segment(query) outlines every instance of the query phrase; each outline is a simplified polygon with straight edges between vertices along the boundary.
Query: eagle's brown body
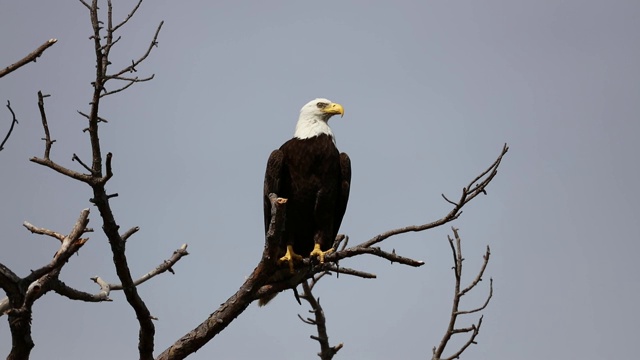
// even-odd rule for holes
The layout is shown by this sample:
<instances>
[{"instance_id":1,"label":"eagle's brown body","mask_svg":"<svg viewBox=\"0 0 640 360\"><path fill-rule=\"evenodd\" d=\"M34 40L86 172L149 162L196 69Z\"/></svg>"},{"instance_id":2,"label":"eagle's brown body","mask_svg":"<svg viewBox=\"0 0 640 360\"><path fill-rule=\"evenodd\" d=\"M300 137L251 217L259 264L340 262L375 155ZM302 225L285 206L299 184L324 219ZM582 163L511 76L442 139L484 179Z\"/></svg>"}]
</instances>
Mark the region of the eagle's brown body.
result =
<instances>
[{"instance_id":1,"label":"eagle's brown body","mask_svg":"<svg viewBox=\"0 0 640 360\"><path fill-rule=\"evenodd\" d=\"M268 230L271 214L271 209L268 195L273 192L280 197L288 199L280 255L284 255L287 245L292 245L295 253L308 257L315 244L319 244L322 251L326 251L332 247L346 210L349 194L351 175L351 168L349 156L338 151L331 135L321 134L314 137L304 139L294 138L283 144L279 149L272 152L267 164L264 186L264 209L265 231Z\"/></svg>"}]
</instances>

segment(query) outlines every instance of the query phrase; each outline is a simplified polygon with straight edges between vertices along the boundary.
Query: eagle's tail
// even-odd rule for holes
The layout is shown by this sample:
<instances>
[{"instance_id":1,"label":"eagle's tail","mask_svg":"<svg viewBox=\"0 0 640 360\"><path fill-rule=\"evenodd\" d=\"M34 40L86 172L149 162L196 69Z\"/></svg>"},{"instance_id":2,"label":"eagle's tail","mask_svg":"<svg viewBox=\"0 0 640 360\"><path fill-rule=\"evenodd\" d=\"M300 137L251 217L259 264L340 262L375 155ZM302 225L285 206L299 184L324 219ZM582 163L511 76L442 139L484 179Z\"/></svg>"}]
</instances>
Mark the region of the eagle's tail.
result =
<instances>
[{"instance_id":1,"label":"eagle's tail","mask_svg":"<svg viewBox=\"0 0 640 360\"><path fill-rule=\"evenodd\" d=\"M266 305L273 299L277 296L278 293L275 293L268 295L258 299L258 304L261 308L262 307Z\"/></svg>"}]
</instances>

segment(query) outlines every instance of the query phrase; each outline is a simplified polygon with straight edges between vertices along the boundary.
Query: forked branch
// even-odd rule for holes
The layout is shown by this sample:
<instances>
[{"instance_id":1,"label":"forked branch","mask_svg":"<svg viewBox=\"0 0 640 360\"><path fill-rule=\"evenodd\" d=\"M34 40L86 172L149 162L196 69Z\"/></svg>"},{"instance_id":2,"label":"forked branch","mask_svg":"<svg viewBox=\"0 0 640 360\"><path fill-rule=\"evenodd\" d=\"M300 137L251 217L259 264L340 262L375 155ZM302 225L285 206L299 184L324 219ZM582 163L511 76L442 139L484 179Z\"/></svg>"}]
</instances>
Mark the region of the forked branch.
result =
<instances>
[{"instance_id":1,"label":"forked branch","mask_svg":"<svg viewBox=\"0 0 640 360\"><path fill-rule=\"evenodd\" d=\"M326 318L324 314L324 311L320 303L320 299L315 297L312 292L313 289L320 279L327 274L330 274L327 271L314 276L311 280L303 280L302 285L303 293L299 297L307 302L312 309L308 311L315 317L303 319L299 314L298 316L304 323L316 326L317 332L317 336L311 335L311 339L318 341L320 347L320 351L317 355L323 360L331 360L338 351L342 348L344 344L340 343L334 346L330 346L326 325Z\"/></svg>"},{"instance_id":2,"label":"forked branch","mask_svg":"<svg viewBox=\"0 0 640 360\"><path fill-rule=\"evenodd\" d=\"M174 251L173 255L151 271L145 274L133 282L134 286L137 286L147 281L156 276L168 271L174 274L173 266L183 257L188 255L187 248L188 244L183 244L181 247ZM123 284L112 284L105 281L101 278L96 276L90 279L100 286L101 290L97 296L103 297L110 300L108 297L111 290L112 291L123 290Z\"/></svg>"},{"instance_id":3,"label":"forked branch","mask_svg":"<svg viewBox=\"0 0 640 360\"><path fill-rule=\"evenodd\" d=\"M7 294L8 300L0 300L0 316L7 314L12 337L12 346L8 359L27 359L34 345L31 336L31 322L32 306L35 301L49 291L56 281L61 269L71 256L79 250L88 239L80 237L87 232L89 209L84 209L69 234L61 238L58 233L52 231L35 227L30 224L24 225L33 232L52 236L61 241L60 247L49 264L31 272L28 276L21 279L4 266L0 264L0 284Z\"/></svg>"},{"instance_id":4,"label":"forked branch","mask_svg":"<svg viewBox=\"0 0 640 360\"><path fill-rule=\"evenodd\" d=\"M481 316L477 322L468 327L461 328L456 325L458 316L468 314L479 312L485 309L491 300L493 293L493 282L490 278L489 289L489 293L483 305L472 310L463 311L459 309L462 297L477 286L481 282L490 257L490 250L488 246L485 254L483 257L483 263L478 273L472 282L465 288L461 290L462 267L464 258L462 256L461 241L457 228L452 228L454 235L454 239L448 237L451 248L453 254L455 282L453 302L449 323L446 331L439 345L433 348L433 355L432 360L449 360L456 359L472 344L476 344L475 340L481 328L483 317ZM447 357L441 357L454 334L470 333L469 337L463 345L451 355Z\"/></svg>"}]
</instances>

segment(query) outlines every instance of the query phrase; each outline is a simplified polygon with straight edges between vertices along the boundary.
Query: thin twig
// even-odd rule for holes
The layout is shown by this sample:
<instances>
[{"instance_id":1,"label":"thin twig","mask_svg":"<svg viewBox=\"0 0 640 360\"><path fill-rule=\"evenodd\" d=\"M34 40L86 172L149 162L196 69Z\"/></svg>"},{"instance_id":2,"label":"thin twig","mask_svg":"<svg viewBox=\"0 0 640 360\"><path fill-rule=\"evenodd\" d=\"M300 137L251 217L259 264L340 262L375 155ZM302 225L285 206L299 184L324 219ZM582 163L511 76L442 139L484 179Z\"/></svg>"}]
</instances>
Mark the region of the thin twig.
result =
<instances>
[{"instance_id":1,"label":"thin twig","mask_svg":"<svg viewBox=\"0 0 640 360\"><path fill-rule=\"evenodd\" d=\"M76 161L83 167L88 171L91 173L93 170L88 166L74 153L72 157L72 161Z\"/></svg>"},{"instance_id":2,"label":"thin twig","mask_svg":"<svg viewBox=\"0 0 640 360\"><path fill-rule=\"evenodd\" d=\"M101 94L101 97L105 97L114 94L118 93L125 90L131 86L136 83L144 82L152 80L154 78L154 74L152 74L152 75L146 78L140 79L138 77L129 79L119 78L112 78L116 80L128 81L128 84L117 89L116 90L108 91L105 90L105 92Z\"/></svg>"},{"instance_id":3,"label":"thin twig","mask_svg":"<svg viewBox=\"0 0 640 360\"><path fill-rule=\"evenodd\" d=\"M500 154L493 164L470 182L468 186L463 189L460 199L455 203L445 198L450 203L455 204L453 209L442 218L432 222L420 225L413 225L391 230L378 235L361 245L365 247L369 247L390 237L409 232L418 232L437 227L457 219L462 213L461 209L479 194L484 192L486 188L495 176L502 159L509 149L505 143Z\"/></svg>"},{"instance_id":4,"label":"thin twig","mask_svg":"<svg viewBox=\"0 0 640 360\"><path fill-rule=\"evenodd\" d=\"M135 7L133 9L128 15L122 22L111 29L112 32L114 32L127 23L134 15L140 6L143 0L139 0Z\"/></svg>"},{"instance_id":5,"label":"thin twig","mask_svg":"<svg viewBox=\"0 0 640 360\"><path fill-rule=\"evenodd\" d=\"M130 72L136 72L135 68L147 58L151 52L153 48L158 45L157 39L160 31L165 21L161 21L156 30L154 34L153 38L146 51L140 58L132 62L132 64L113 74L107 76L107 78L115 78L120 76L125 73Z\"/></svg>"},{"instance_id":6,"label":"thin twig","mask_svg":"<svg viewBox=\"0 0 640 360\"><path fill-rule=\"evenodd\" d=\"M47 121L46 113L44 107L44 98L50 95L43 95L41 91L38 91L38 105L40 112L42 122L45 133L45 138L42 140L45 140L45 148L44 159L49 160L50 158L51 145L56 141L51 139L50 133Z\"/></svg>"},{"instance_id":7,"label":"thin twig","mask_svg":"<svg viewBox=\"0 0 640 360\"><path fill-rule=\"evenodd\" d=\"M172 256L168 259L164 261L154 269L145 274L133 282L134 286L138 286L154 277L167 271L173 273L172 267L183 257L188 255L187 248L188 244L183 244L179 249L175 250ZM123 290L123 284L114 284L108 283L99 277L95 277L91 278L92 280L101 286L101 289L108 289L106 296L108 296L110 291Z\"/></svg>"},{"instance_id":8,"label":"thin twig","mask_svg":"<svg viewBox=\"0 0 640 360\"><path fill-rule=\"evenodd\" d=\"M7 101L7 105L6 105L12 115L12 119L10 127L4 139L0 144L0 151L4 150L4 146L11 134L14 128L15 124L18 124L18 121L14 112L12 108L11 109L10 101Z\"/></svg>"},{"instance_id":9,"label":"thin twig","mask_svg":"<svg viewBox=\"0 0 640 360\"><path fill-rule=\"evenodd\" d=\"M78 113L84 117L88 119L90 119L89 115L86 114L78 110L77 111ZM99 123L100 122L108 123L108 121L107 120L103 118L98 116L97 118Z\"/></svg>"}]
</instances>

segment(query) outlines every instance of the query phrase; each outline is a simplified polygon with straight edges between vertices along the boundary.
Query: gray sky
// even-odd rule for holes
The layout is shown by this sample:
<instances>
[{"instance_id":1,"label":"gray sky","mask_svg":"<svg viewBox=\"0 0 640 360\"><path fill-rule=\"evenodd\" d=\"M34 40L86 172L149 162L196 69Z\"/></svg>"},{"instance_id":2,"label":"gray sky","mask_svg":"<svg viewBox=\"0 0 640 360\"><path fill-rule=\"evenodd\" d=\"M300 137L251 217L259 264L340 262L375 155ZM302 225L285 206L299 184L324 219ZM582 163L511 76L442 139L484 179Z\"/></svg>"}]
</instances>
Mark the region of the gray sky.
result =
<instances>
[{"instance_id":1,"label":"gray sky","mask_svg":"<svg viewBox=\"0 0 640 360\"><path fill-rule=\"evenodd\" d=\"M142 230L127 245L133 274L141 275L153 268L186 241L191 254L175 267L176 275L160 276L139 289L157 318L156 355L198 324L237 289L259 260L263 245L262 182L267 155L292 135L300 106L318 96L344 104L346 116L330 121L340 149L350 154L353 166L352 193L342 229L356 244L388 229L435 220L450 210L439 194L457 197L462 187L493 161L505 141L512 147L488 193L470 204L455 225L462 233L468 279L480 264L485 245L491 245L493 257L486 273L495 280L495 295L486 312L478 343L466 353L466 359L629 358L635 354L640 297L637 258L640 246L632 225L637 220L640 89L640 4L636 1L453 1L193 2L148 1L124 31L124 37L112 53L116 68L142 53L160 20L165 20L158 47L137 75L156 73L155 79L104 101L101 115L110 121L102 127L103 150L114 152L114 176L107 190L121 194L111 202L121 227L141 226ZM10 100L20 122L0 156L1 239L0 261L21 275L49 261L58 244L52 239L30 235L21 225L23 221L67 233L92 194L88 187L27 161L44 150L36 100L37 90L53 95L45 102L54 143L52 158L77 170L70 158L74 152L86 161L90 155L83 120L75 110L87 111L94 69L88 12L79 2L14 1L3 4L0 14L0 65L8 65L52 37L60 39L40 60L0 80L0 103ZM347 359L426 358L440 339L448 321L453 276L446 228L387 240L384 248L427 261L421 269L406 268L375 258L360 257L343 264L376 273L380 277L374 281L343 277L324 280L317 290L328 317L329 341L346 343L337 357ZM91 304L70 301L50 293L34 306L34 358L105 359L137 357L137 321L121 293L113 293L113 303ZM296 319L307 312L287 291L265 308L253 306L192 359L314 358L319 346L307 337L316 330ZM97 275L116 282L106 237L97 232L64 269L61 278L70 285L93 293L97 288L88 278ZM0 321L0 353L7 354L11 342L5 316ZM462 300L467 309L481 304L487 288ZM3 136L11 119L4 106L0 111L0 132ZM121 0L115 10L121 18L131 9ZM91 226L99 228L97 213L92 207Z\"/></svg>"}]
</instances>

